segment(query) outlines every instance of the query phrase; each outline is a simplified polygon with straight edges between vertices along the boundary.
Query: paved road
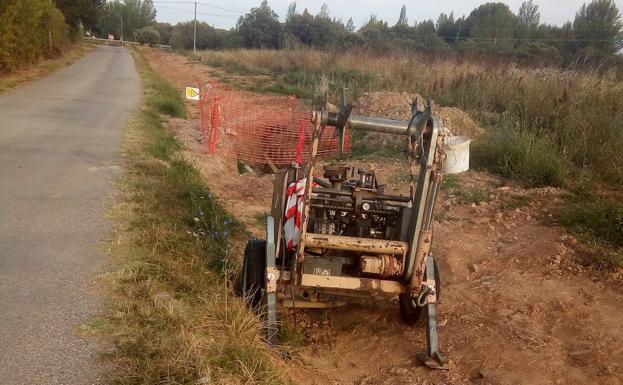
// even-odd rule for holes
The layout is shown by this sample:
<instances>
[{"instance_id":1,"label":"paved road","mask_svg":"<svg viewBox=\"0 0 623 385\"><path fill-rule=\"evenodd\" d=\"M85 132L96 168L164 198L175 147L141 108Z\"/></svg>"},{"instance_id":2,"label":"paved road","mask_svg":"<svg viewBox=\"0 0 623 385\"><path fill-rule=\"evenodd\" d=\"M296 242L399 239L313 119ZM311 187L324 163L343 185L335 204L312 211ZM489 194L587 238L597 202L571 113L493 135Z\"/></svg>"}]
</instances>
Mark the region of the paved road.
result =
<instances>
[{"instance_id":1,"label":"paved road","mask_svg":"<svg viewBox=\"0 0 623 385\"><path fill-rule=\"evenodd\" d=\"M123 48L100 47L82 60L46 78L0 95L0 385L96 384L102 381L102 364L97 362L98 345L93 341L81 338L76 329L101 309L102 296L94 282L95 276L106 268L108 260L97 248L100 241L107 235L108 224L104 218L113 190L113 178L121 173L118 164L121 129L136 108L140 97L140 82L130 53Z\"/></svg>"}]
</instances>

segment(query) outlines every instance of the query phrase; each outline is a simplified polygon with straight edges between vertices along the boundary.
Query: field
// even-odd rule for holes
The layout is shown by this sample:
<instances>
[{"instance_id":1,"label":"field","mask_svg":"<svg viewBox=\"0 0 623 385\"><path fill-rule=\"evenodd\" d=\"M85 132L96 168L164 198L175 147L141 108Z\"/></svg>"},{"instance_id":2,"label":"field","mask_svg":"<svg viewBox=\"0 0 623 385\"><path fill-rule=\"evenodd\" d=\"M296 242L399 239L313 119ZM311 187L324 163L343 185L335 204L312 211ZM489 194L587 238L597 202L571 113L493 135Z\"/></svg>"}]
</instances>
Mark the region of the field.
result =
<instances>
[{"instance_id":1,"label":"field","mask_svg":"<svg viewBox=\"0 0 623 385\"><path fill-rule=\"evenodd\" d=\"M460 107L485 127L495 129L488 142L487 155L482 157L481 165L508 176L518 177L533 185L575 185L578 181L578 175L604 183L620 186L623 182L623 160L620 155L623 151L623 116L620 112L623 106L623 84L610 75L564 71L551 68L528 70L505 65L444 60L435 60L419 55L378 56L370 52L354 51L336 53L308 50L290 51L252 50L210 51L200 54L199 61L223 69L229 73L248 75L261 75L252 87L257 90L294 94L316 101L327 91L334 102L344 86L356 100L365 92L377 91L414 92L432 99L439 105ZM513 151L513 157L504 161L504 154L509 150L507 142L521 142L521 152ZM542 155L544 148L549 156ZM590 176L584 175L588 169Z\"/></svg>"},{"instance_id":2,"label":"field","mask_svg":"<svg viewBox=\"0 0 623 385\"><path fill-rule=\"evenodd\" d=\"M353 51L338 54L309 50L292 51L250 50L229 51L206 51L197 57L198 61L224 70L216 73L223 81L252 90L298 95L311 101L320 101L326 92L335 103L343 87L347 87L353 100L359 99L365 92L376 91L412 92L431 98L439 105L461 108L487 131L474 142L472 162L475 168L518 180L528 187L553 186L566 188L571 203L561 209L561 221L586 240L603 248L605 264L623 265L620 249L623 244L623 204L621 200L623 183L623 85L614 74L581 73L550 68L538 69L522 69L500 64L465 62L454 60L433 60L422 55L377 56L369 52ZM369 151L364 142L360 142L365 153ZM589 205L596 210L584 210Z\"/></svg>"},{"instance_id":3,"label":"field","mask_svg":"<svg viewBox=\"0 0 623 385\"><path fill-rule=\"evenodd\" d=\"M241 383L267 383L268 373L278 373L279 380L299 384L551 384L617 384L623 381L620 309L623 305L622 278L618 257L620 218L612 208L620 198L616 178L606 177L602 169L580 169L572 158L554 150L555 158L565 165L565 177L558 184L535 180L499 169L479 170L446 180L437 211L434 252L439 257L444 286L441 335L442 347L451 359L451 372L432 372L418 365L413 355L424 345L424 331L401 325L395 301L328 311L287 313L283 319L286 336L282 350L287 358L270 357L263 342L251 338L243 341L258 360L238 357L236 369L245 374L249 368L261 368ZM289 74L308 72L312 62L317 64L318 76L334 96L339 80L323 81L323 63L330 69L338 65L326 55L312 61L310 52L303 52L298 60L293 53L247 52L202 53L202 61L146 48L143 52L152 67L178 89L204 81L228 83L256 91L290 93L287 84L299 86L298 94L313 99L324 92L311 86L284 80ZM166 130L175 136L181 158L195 167L217 203L244 229L240 237L228 238L225 244L233 266L239 258L246 231L262 237L262 221L269 206L273 180L270 175L239 174L232 135L225 135L215 156L207 156L197 138L198 107L187 102L188 117L163 118ZM505 112L489 111L491 100L480 94L482 110L465 108L486 130L481 142L483 151L494 143L506 146L505 152L526 145L514 155L527 163L551 148L554 131L537 140L535 131L510 126L499 130ZM175 383L198 377L196 359L186 359L164 345L187 346L183 333L171 333L167 341L159 334L158 343L148 344L150 355L131 356L134 364L156 356L149 383ZM358 164L380 170L380 177L398 190L405 190L404 165L394 150L376 153L376 146L357 155ZM404 87L398 82L378 83L387 72L380 63L372 81L358 88L349 83L356 100L369 90L391 90L431 94L435 88L416 87L416 78L425 79L424 73L405 76ZM210 356L214 351L229 352L228 345L241 346L237 340L220 339L182 319L180 324L200 333L193 334L192 357ZM216 290L201 277L183 273L185 285L178 289L175 279L167 289L169 304L180 298L186 300L205 295L199 289L188 291L183 288L204 285L210 290ZM223 249L209 247L198 252L184 249L175 255L196 254L212 278L222 270L209 262ZM458 63L464 74L487 79L492 76L474 65ZM232 368L217 360L214 369L222 380L234 381ZM443 88L452 79L469 89L471 83L451 74L451 66L446 63ZM582 81L615 82L592 75L574 75ZM602 197L581 200L582 191L598 191ZM353 54L346 54L357 71L366 72ZM207 311L219 313L219 302L207 302ZM168 249L185 239L165 237ZM183 227L183 214L178 230L193 232L193 226ZM537 87L537 71L531 81L521 80ZM506 135L516 135L523 140L511 142ZM372 138L356 138L360 142L369 144ZM607 259L603 250L615 250ZM360 62L380 61L371 57ZM155 210L144 206L139 212ZM448 101L440 104L462 106ZM146 242L162 243L147 237Z\"/></svg>"}]
</instances>

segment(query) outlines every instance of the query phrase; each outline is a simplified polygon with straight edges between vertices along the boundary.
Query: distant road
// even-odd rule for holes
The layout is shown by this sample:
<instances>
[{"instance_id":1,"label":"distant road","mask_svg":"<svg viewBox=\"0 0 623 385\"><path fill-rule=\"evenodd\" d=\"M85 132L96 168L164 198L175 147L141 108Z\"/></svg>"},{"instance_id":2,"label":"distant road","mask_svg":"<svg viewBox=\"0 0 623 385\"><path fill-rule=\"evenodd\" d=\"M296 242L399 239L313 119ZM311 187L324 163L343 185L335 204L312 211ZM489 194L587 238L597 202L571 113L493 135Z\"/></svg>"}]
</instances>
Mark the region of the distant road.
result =
<instances>
[{"instance_id":1,"label":"distant road","mask_svg":"<svg viewBox=\"0 0 623 385\"><path fill-rule=\"evenodd\" d=\"M113 179L120 174L119 157L121 129L136 108L140 99L141 87L131 54L125 48L99 47L84 59L48 77L0 95L0 385L99 384L103 376L102 363L97 362L100 346L94 341L81 338L77 328L101 310L102 294L95 283L96 276L106 268L109 259L98 249L109 228L104 216L113 191Z\"/></svg>"}]
</instances>

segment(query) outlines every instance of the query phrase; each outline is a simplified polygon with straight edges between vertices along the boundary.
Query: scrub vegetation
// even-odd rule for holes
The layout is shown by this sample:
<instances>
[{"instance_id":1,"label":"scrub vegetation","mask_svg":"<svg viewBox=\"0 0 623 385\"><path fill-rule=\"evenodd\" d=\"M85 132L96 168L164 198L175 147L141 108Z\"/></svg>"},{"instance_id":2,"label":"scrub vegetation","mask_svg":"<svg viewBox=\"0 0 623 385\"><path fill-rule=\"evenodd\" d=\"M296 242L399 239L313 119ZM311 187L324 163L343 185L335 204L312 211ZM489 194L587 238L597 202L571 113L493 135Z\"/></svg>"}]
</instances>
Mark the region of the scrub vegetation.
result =
<instances>
[{"instance_id":1,"label":"scrub vegetation","mask_svg":"<svg viewBox=\"0 0 623 385\"><path fill-rule=\"evenodd\" d=\"M146 90L144 107L126 131L125 147L128 172L122 182L122 197L113 212L117 224L110 247L120 269L105 276L114 293L107 316L92 323L94 330L105 334L114 342L114 350L107 356L118 368L114 384L282 384L279 360L262 338L260 317L248 309L244 301L234 294L230 283L237 268L232 247L236 238L248 236L243 227L232 218L215 199L196 169L181 153L181 145L167 128L167 116L183 117L186 112L178 92L165 80L153 71L138 52L135 58Z\"/></svg>"},{"instance_id":2,"label":"scrub vegetation","mask_svg":"<svg viewBox=\"0 0 623 385\"><path fill-rule=\"evenodd\" d=\"M70 42L70 27L66 22L63 13L57 8L52 0L9 0L0 2L0 73L6 72L30 66L43 57L48 58L59 57Z\"/></svg>"},{"instance_id":3,"label":"scrub vegetation","mask_svg":"<svg viewBox=\"0 0 623 385\"><path fill-rule=\"evenodd\" d=\"M350 95L356 99L364 92L377 91L415 92L434 99L438 105L460 107L488 129L488 136L476 144L475 159L477 165L510 177L516 177L531 185L569 186L574 184L580 171L588 171L602 181L615 185L623 185L623 161L620 155L623 150L622 111L623 103L623 84L613 76L589 72L580 72L555 69L521 69L485 62L462 62L451 59L434 59L418 54L375 55L370 52L354 50L337 54L307 49L290 51L282 50L252 50L206 51L201 54L202 62L233 73L249 75L262 75L252 87L256 90L271 91L280 90L284 93L294 93L304 98L313 99L325 94L316 85L327 83L330 99L335 100L343 87L348 87Z\"/></svg>"}]
</instances>

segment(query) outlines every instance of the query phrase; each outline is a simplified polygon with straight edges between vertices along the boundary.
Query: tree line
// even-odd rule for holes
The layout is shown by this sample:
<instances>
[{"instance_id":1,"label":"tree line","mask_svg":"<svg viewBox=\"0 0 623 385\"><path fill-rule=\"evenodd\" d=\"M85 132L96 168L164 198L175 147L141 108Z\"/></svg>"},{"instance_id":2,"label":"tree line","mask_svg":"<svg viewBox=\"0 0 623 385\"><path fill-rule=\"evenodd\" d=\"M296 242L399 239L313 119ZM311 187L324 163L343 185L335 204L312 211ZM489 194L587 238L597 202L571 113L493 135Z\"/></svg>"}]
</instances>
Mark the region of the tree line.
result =
<instances>
[{"instance_id":1,"label":"tree line","mask_svg":"<svg viewBox=\"0 0 623 385\"><path fill-rule=\"evenodd\" d=\"M318 13L313 15L306 9L299 11L295 2L288 7L285 22L280 22L277 13L264 1L239 19L235 27L230 30L216 29L205 23L198 23L197 49L247 48L266 49L293 49L307 47L326 49L331 48L341 49L359 47L380 51L400 49L410 51L419 51L439 55L471 55L490 56L533 64L556 65L583 64L605 64L618 62L619 52L623 47L623 25L620 12L613 0L594 0L582 6L577 12L573 21L557 26L541 22L539 7L531 0L527 0L515 13L504 3L486 3L476 8L467 16L456 17L453 13L440 15L436 21L428 20L410 23L407 17L407 8L403 4L396 24L391 25L373 15L361 28L356 29L352 17L346 21L330 16L328 5L324 4ZM177 49L191 49L193 45L193 26L191 21L173 26L165 23L152 24L160 42L170 44Z\"/></svg>"},{"instance_id":2,"label":"tree line","mask_svg":"<svg viewBox=\"0 0 623 385\"><path fill-rule=\"evenodd\" d=\"M198 22L196 47L200 50L238 48L273 49L295 49L302 48L337 49L360 48L378 51L398 50L417 51L439 55L478 55L499 57L530 64L557 65L583 64L598 65L620 63L619 51L623 48L623 24L620 13L613 0L592 0L577 11L574 20L559 26L542 23L538 6L531 0L525 1L515 14L506 4L490 2L479 6L466 16L442 13L436 20L408 22L406 6L402 5L397 23L393 26L373 15L357 30L351 17L345 21L331 16L327 4L323 5L317 14L312 14L306 9L300 11L295 2L288 7L285 22L280 22L278 15L265 0L240 18L235 27L229 30L218 29L204 22ZM147 44L169 44L175 49L193 49L194 22L188 21L174 25L156 22L156 8L151 0L2 0L0 4L0 72L31 63L41 56L52 56L58 53L67 42L81 35L79 31L87 30L104 38L110 33Z\"/></svg>"},{"instance_id":3,"label":"tree line","mask_svg":"<svg viewBox=\"0 0 623 385\"><path fill-rule=\"evenodd\" d=\"M542 23L538 5L531 0L525 1L515 14L505 3L491 2L479 6L466 16L442 13L436 20L408 22L406 6L402 5L397 23L393 26L373 15L357 30L351 17L345 21L331 16L325 3L315 16L306 9L300 11L295 2L290 4L284 22L280 22L277 14L265 0L240 18L232 30L217 29L202 21L197 24L197 49L253 48L258 49L293 49L307 47L325 49L345 49L356 47L381 51L398 49L412 51L419 51L441 55L486 55L511 59L520 62L549 65L590 64L606 64L618 62L619 52L623 47L623 25L620 12L613 0L594 0L584 5L577 11L574 20L559 26ZM155 23L155 8L149 0L109 1L98 25L100 33L119 29L116 16L121 12L116 7L126 8L125 12L135 13L136 23L131 25L128 17L128 36L135 36L140 42L169 44L176 49L193 49L193 21L176 24Z\"/></svg>"},{"instance_id":4,"label":"tree line","mask_svg":"<svg viewBox=\"0 0 623 385\"><path fill-rule=\"evenodd\" d=\"M266 1L239 20L236 28L229 33L241 35L237 41L247 48L291 48L303 46L319 48L334 48L363 47L378 50L405 49L441 54L489 54L507 56L520 61L541 61L547 64L565 65L575 62L601 63L615 59L617 54L623 47L623 26L620 13L613 0L594 0L578 9L574 19L561 26L550 25L541 22L539 9L533 0L524 2L515 14L505 3L486 3L473 10L468 16L456 17L453 13L440 15L436 21L431 20L409 23L406 6L402 6L397 23L392 26L373 15L361 28L355 30L352 18L346 21L330 17L328 7L324 4L319 13L312 16L306 9L299 13L295 2L288 9L285 23L278 23L277 15L271 10Z\"/></svg>"},{"instance_id":5,"label":"tree line","mask_svg":"<svg viewBox=\"0 0 623 385\"><path fill-rule=\"evenodd\" d=\"M106 0L0 0L0 73L28 66L42 57L52 58L61 54L64 48L80 35L79 30L84 25L94 25Z\"/></svg>"}]
</instances>

